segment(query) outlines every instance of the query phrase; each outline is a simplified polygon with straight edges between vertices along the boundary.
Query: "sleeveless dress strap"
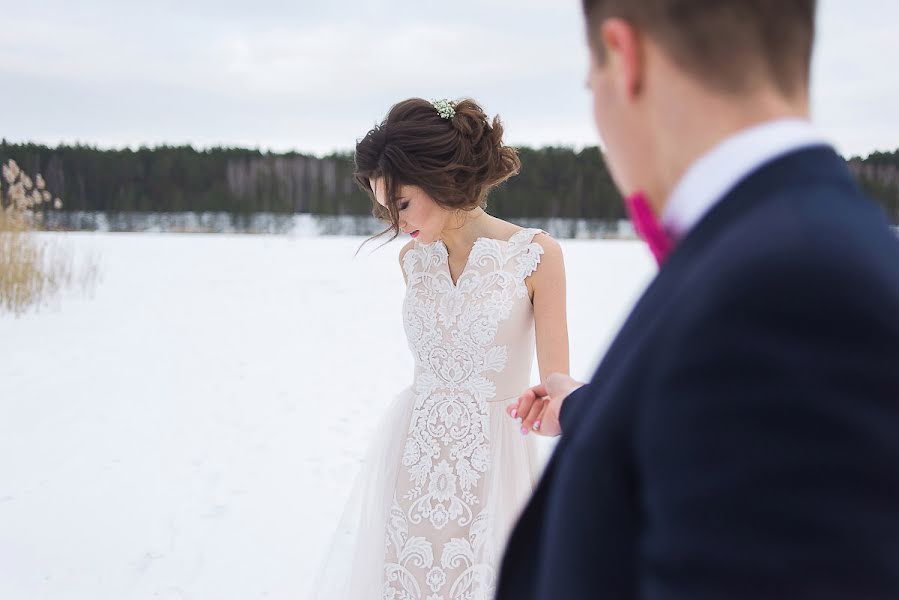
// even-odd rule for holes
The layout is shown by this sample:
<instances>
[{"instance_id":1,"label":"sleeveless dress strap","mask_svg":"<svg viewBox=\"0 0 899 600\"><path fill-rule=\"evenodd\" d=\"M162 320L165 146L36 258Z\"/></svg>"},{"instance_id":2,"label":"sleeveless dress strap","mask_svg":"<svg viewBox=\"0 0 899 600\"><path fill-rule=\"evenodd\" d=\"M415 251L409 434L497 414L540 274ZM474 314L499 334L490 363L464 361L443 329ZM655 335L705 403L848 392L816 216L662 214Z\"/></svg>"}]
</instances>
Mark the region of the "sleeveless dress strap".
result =
<instances>
[{"instance_id":1,"label":"sleeveless dress strap","mask_svg":"<svg viewBox=\"0 0 899 600\"><path fill-rule=\"evenodd\" d=\"M403 257L403 271L405 272L407 279L412 275L415 269L415 264L418 260L418 248L417 244L413 244L413 247L406 251Z\"/></svg>"},{"instance_id":2,"label":"sleeveless dress strap","mask_svg":"<svg viewBox=\"0 0 899 600\"><path fill-rule=\"evenodd\" d=\"M532 242L534 236L540 233L544 233L549 235L546 231L539 228L523 228L514 234L508 241L514 244L523 244L525 245Z\"/></svg>"},{"instance_id":3,"label":"sleeveless dress strap","mask_svg":"<svg viewBox=\"0 0 899 600\"><path fill-rule=\"evenodd\" d=\"M546 231L538 228L524 228L513 235L510 239L513 254L515 258L515 272L517 280L522 281L532 274L536 269L540 261L540 257L544 252L543 247L538 243L532 240L537 234L542 233L549 235Z\"/></svg>"}]
</instances>

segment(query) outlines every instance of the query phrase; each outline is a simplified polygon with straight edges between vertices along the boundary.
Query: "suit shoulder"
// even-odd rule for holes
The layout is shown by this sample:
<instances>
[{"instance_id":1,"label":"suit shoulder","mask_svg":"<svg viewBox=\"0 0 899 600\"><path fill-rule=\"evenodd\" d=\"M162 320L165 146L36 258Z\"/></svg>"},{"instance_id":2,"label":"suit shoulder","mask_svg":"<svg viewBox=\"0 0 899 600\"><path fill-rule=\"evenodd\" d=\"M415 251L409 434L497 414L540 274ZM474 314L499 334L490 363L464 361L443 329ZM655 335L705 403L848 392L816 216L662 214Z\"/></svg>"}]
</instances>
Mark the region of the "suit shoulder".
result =
<instances>
[{"instance_id":1,"label":"suit shoulder","mask_svg":"<svg viewBox=\"0 0 899 600\"><path fill-rule=\"evenodd\" d=\"M789 288L820 285L826 287L867 278L893 279L899 276L899 239L865 197L823 187L785 191L775 199L752 211L715 238L701 260L705 269L727 285L737 282L744 291L755 283L767 283Z\"/></svg>"},{"instance_id":2,"label":"suit shoulder","mask_svg":"<svg viewBox=\"0 0 899 600\"><path fill-rule=\"evenodd\" d=\"M869 218L864 210L843 216L812 214L804 207L782 206L769 210L766 218L751 217L725 231L704 248L695 263L690 265L676 310L682 319L683 331L689 337L724 326L737 327L750 323L759 330L787 332L791 335L803 328L814 332L822 339L847 334L851 328L859 335L879 336L878 331L899 331L899 317L895 317L895 306L899 305L899 239L886 227Z\"/></svg>"}]
</instances>

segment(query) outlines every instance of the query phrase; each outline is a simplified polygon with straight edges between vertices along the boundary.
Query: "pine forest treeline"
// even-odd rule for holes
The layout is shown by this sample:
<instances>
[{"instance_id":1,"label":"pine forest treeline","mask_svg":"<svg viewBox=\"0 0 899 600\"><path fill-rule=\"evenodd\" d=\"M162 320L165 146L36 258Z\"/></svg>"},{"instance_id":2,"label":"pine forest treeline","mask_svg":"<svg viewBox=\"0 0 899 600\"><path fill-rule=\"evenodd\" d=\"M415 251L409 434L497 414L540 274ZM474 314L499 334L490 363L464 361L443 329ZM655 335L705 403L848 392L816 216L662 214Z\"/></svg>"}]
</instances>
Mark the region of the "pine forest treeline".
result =
<instances>
[{"instance_id":1,"label":"pine forest treeline","mask_svg":"<svg viewBox=\"0 0 899 600\"><path fill-rule=\"evenodd\" d=\"M49 189L65 201L65 210L87 211L220 212L247 214L258 212L318 214L322 215L371 214L370 200L352 182L353 161L351 153L337 153L320 158L291 152L278 154L238 148L214 148L198 150L188 146L161 146L153 148L110 150L81 145L49 147L35 144L13 144L0 141L0 160L13 159L29 172L42 173ZM621 201L596 146L577 151L565 147L524 148L519 148L522 164L522 173L491 193L488 202L490 213L507 218L575 218L612 220L625 217ZM863 159L852 158L848 164L865 191L883 206L893 223L899 223L899 151L890 153L876 152Z\"/></svg>"}]
</instances>

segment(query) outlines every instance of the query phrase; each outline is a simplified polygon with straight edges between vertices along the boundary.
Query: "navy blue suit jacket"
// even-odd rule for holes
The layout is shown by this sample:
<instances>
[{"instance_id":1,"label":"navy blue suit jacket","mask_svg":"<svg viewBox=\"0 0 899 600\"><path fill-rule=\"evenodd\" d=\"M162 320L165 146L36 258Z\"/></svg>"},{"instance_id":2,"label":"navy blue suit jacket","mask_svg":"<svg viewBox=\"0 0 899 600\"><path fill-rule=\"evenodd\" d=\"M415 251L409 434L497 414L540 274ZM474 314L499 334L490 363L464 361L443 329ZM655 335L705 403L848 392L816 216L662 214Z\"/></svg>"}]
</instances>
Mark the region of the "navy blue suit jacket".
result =
<instances>
[{"instance_id":1,"label":"navy blue suit jacket","mask_svg":"<svg viewBox=\"0 0 899 600\"><path fill-rule=\"evenodd\" d=\"M497 600L598 600L811 599L899 599L899 241L876 206L861 195L841 158L829 147L819 146L790 153L758 168L709 211L672 253L629 316L590 382L563 401L560 418L563 432L538 485L510 537L498 579Z\"/></svg>"}]
</instances>

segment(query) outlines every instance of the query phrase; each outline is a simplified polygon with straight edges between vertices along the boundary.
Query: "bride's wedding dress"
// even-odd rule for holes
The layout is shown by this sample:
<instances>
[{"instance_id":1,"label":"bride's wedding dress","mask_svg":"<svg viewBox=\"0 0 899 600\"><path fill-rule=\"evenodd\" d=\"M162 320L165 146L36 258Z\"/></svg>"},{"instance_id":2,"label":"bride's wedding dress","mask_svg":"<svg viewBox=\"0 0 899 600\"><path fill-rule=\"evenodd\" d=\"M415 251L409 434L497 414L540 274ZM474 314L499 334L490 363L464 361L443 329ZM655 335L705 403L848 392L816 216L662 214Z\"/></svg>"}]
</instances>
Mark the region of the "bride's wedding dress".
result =
<instances>
[{"instance_id":1,"label":"bride's wedding dress","mask_svg":"<svg viewBox=\"0 0 899 600\"><path fill-rule=\"evenodd\" d=\"M414 382L395 397L381 416L335 536L318 570L311 600L491 600L505 541L541 472L533 433L523 437L516 422L503 412L529 385L535 345L533 311L524 280L537 268L543 249L532 238L543 230L525 228L506 240L477 238L457 283L452 281L444 242L414 243L403 259L408 288L403 304L404 327L415 362Z\"/></svg>"}]
</instances>

